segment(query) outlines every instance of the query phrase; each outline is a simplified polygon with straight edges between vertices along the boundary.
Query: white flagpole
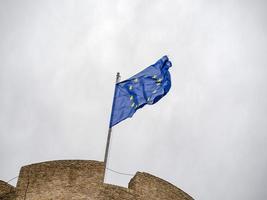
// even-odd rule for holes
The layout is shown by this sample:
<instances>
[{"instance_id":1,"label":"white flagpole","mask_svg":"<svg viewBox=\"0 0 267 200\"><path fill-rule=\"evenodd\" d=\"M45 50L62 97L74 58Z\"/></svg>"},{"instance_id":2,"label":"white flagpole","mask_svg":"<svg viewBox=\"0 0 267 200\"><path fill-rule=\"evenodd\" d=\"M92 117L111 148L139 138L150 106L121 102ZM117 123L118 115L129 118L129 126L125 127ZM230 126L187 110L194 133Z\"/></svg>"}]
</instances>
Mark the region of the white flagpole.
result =
<instances>
[{"instance_id":1,"label":"white flagpole","mask_svg":"<svg viewBox=\"0 0 267 200\"><path fill-rule=\"evenodd\" d=\"M105 152L104 163L104 178L103 182L105 183L106 176L106 172L108 159L109 150L110 146L110 142L112 130L112 127L110 127L109 126L107 139ZM116 79L116 84L120 81L120 74L121 73L117 72ZM116 86L115 84L115 86L114 92L114 96L115 98ZM113 111L114 99L114 98L113 99L112 109Z\"/></svg>"}]
</instances>

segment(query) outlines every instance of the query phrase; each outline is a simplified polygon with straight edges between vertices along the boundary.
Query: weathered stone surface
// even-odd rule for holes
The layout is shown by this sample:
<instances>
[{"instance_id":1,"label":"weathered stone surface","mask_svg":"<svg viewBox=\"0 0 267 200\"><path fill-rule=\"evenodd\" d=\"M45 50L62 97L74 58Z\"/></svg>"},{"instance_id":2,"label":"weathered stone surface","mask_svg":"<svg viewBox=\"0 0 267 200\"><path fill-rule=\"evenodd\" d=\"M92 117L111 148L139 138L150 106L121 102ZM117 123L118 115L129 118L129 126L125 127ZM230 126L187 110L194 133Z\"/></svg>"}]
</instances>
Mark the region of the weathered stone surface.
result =
<instances>
[{"instance_id":1,"label":"weathered stone surface","mask_svg":"<svg viewBox=\"0 0 267 200\"><path fill-rule=\"evenodd\" d=\"M120 200L139 200L139 195L137 194L133 191L127 188L125 188L118 186L107 184L103 184L100 190L101 190L97 199L98 200L109 200L113 199Z\"/></svg>"},{"instance_id":2,"label":"weathered stone surface","mask_svg":"<svg viewBox=\"0 0 267 200\"><path fill-rule=\"evenodd\" d=\"M11 200L15 198L15 187L12 186L5 182L0 180L0 200Z\"/></svg>"},{"instance_id":3,"label":"weathered stone surface","mask_svg":"<svg viewBox=\"0 0 267 200\"><path fill-rule=\"evenodd\" d=\"M17 200L22 200L26 197L27 200L34 199L42 200L43 199L65 199L69 197L73 199L86 199L90 193L93 200L98 193L98 188L102 185L104 170L103 164L101 162L93 161L69 160L64 161L53 161L40 163L26 166L21 168L19 179L17 185Z\"/></svg>"},{"instance_id":4,"label":"weathered stone surface","mask_svg":"<svg viewBox=\"0 0 267 200\"><path fill-rule=\"evenodd\" d=\"M133 177L129 183L129 189L131 189L141 197L139 198L143 200L147 199L160 200L164 199L169 200L192 200L193 198L191 197L186 193L180 189L168 182L155 176L145 173L137 172L135 176Z\"/></svg>"},{"instance_id":5,"label":"weathered stone surface","mask_svg":"<svg viewBox=\"0 0 267 200\"><path fill-rule=\"evenodd\" d=\"M12 196L1 200L84 200L162 200L193 200L189 195L173 185L159 178L149 174L138 172L132 179L129 184L129 188L122 187L108 184L103 184L104 166L102 162L85 160L65 160L61 161L52 161L34 164L22 167L20 173L16 189L16 197L14 186L12 189ZM5 185L1 191L7 191ZM2 188L0 184L0 189Z\"/></svg>"}]
</instances>

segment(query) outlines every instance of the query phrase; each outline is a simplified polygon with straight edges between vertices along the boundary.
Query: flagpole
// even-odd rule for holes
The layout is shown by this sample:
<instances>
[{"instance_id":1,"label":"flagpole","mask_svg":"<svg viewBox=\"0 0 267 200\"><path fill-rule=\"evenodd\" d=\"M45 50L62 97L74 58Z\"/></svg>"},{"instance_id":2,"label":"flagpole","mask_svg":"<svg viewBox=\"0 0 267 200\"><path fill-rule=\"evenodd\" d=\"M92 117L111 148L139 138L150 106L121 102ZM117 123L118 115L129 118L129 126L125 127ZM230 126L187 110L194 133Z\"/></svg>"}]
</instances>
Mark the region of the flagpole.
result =
<instances>
[{"instance_id":1,"label":"flagpole","mask_svg":"<svg viewBox=\"0 0 267 200\"><path fill-rule=\"evenodd\" d=\"M112 127L110 127L109 126L107 139L105 152L104 163L104 178L103 182L105 182L106 174L107 165L109 150L110 146L110 142L112 131ZM117 72L116 77L116 84L119 82L120 78L120 74L121 73ZM114 96L115 98L116 86L115 84L115 86L114 92ZM114 103L114 98L113 99L113 105ZM112 108L113 110L113 106L112 104Z\"/></svg>"}]
</instances>

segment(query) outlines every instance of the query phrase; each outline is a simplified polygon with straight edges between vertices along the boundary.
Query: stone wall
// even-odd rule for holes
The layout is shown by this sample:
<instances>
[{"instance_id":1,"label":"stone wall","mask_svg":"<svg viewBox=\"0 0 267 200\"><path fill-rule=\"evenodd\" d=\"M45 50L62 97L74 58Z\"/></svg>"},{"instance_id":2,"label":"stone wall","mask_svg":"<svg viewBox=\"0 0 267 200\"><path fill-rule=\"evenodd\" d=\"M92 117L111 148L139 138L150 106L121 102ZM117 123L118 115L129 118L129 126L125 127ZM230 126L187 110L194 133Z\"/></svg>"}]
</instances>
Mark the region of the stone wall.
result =
<instances>
[{"instance_id":1,"label":"stone wall","mask_svg":"<svg viewBox=\"0 0 267 200\"><path fill-rule=\"evenodd\" d=\"M149 174L138 172L131 180L128 188L107 184L103 184L104 166L102 162L85 160L67 160L63 161L52 161L34 164L22 167L19 176L16 189L16 197L7 200L69 200L67 199L76 200L153 200L194 200L190 196L173 185L159 178Z\"/></svg>"},{"instance_id":2,"label":"stone wall","mask_svg":"<svg viewBox=\"0 0 267 200\"><path fill-rule=\"evenodd\" d=\"M145 200L147 199L160 200L164 199L169 200L192 200L192 197L191 197L180 189L166 181L155 176L151 175L147 173L143 173L137 172L135 176L133 177L129 183L129 189L131 189L140 196L140 199Z\"/></svg>"},{"instance_id":3,"label":"stone wall","mask_svg":"<svg viewBox=\"0 0 267 200\"><path fill-rule=\"evenodd\" d=\"M102 184L104 168L102 162L92 161L68 160L64 161L52 161L29 165L21 168L21 169L17 185L17 200L31 199L37 199L39 200L51 198L54 199L70 198L80 199L87 196L87 192L91 194L93 199L96 194L97 188L98 190L100 184Z\"/></svg>"},{"instance_id":4,"label":"stone wall","mask_svg":"<svg viewBox=\"0 0 267 200\"><path fill-rule=\"evenodd\" d=\"M0 180L0 200L10 200L15 198L15 187L12 186L5 182Z\"/></svg>"}]
</instances>

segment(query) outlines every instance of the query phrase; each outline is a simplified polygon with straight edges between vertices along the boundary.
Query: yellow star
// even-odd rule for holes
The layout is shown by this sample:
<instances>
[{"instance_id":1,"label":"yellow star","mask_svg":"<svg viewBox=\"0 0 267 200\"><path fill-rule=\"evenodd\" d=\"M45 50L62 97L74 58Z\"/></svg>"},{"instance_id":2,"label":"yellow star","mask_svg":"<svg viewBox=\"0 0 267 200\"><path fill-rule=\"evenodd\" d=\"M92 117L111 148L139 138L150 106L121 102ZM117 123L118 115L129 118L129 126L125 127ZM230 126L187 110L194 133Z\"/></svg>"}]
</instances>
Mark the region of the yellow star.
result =
<instances>
[{"instance_id":1,"label":"yellow star","mask_svg":"<svg viewBox=\"0 0 267 200\"><path fill-rule=\"evenodd\" d=\"M161 83L162 82L162 78L160 78L156 80L156 83Z\"/></svg>"}]
</instances>

